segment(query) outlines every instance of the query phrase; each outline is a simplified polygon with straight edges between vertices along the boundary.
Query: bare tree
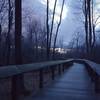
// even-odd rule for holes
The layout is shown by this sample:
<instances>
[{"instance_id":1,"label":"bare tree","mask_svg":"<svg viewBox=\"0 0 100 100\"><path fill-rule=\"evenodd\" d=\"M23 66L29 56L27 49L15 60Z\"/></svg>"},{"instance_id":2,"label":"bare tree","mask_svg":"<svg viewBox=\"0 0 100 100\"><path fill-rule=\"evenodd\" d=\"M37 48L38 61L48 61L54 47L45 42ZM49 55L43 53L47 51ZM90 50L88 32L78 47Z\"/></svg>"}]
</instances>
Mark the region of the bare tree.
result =
<instances>
[{"instance_id":1,"label":"bare tree","mask_svg":"<svg viewBox=\"0 0 100 100\"><path fill-rule=\"evenodd\" d=\"M21 45L22 31L22 11L21 0L15 0L15 55L16 61L15 59L17 65L18 64L22 64L22 52Z\"/></svg>"},{"instance_id":2,"label":"bare tree","mask_svg":"<svg viewBox=\"0 0 100 100\"><path fill-rule=\"evenodd\" d=\"M61 24L63 11L65 0L63 0L61 9L60 18L60 19L57 26L56 34L54 39L53 50L53 58L54 60L55 51L56 43L59 30L59 28Z\"/></svg>"},{"instance_id":3,"label":"bare tree","mask_svg":"<svg viewBox=\"0 0 100 100\"><path fill-rule=\"evenodd\" d=\"M6 39L6 43L5 46L6 44L6 49L4 50L6 50L5 54L6 62L7 65L10 64L10 59L11 47L10 49L11 45L11 30L13 23L13 2L10 1L12 0L8 0L8 6L9 4L8 8L9 6L8 13L8 30Z\"/></svg>"},{"instance_id":4,"label":"bare tree","mask_svg":"<svg viewBox=\"0 0 100 100\"><path fill-rule=\"evenodd\" d=\"M50 33L49 46L51 49L51 44L52 36L53 32L52 34L53 30L54 22L55 14L56 10L57 0L55 0L54 8L53 11L53 15L52 20Z\"/></svg>"},{"instance_id":5,"label":"bare tree","mask_svg":"<svg viewBox=\"0 0 100 100\"><path fill-rule=\"evenodd\" d=\"M0 44L1 44L1 36L2 30L1 23L0 25ZM0 45L0 46L1 46L1 45Z\"/></svg>"},{"instance_id":6,"label":"bare tree","mask_svg":"<svg viewBox=\"0 0 100 100\"><path fill-rule=\"evenodd\" d=\"M83 3L83 11L85 18L85 28L86 40L86 49L87 55L89 53L89 49L88 36L88 11L87 0L84 0Z\"/></svg>"},{"instance_id":7,"label":"bare tree","mask_svg":"<svg viewBox=\"0 0 100 100\"><path fill-rule=\"evenodd\" d=\"M0 0L0 24L2 24L4 17L6 14L5 15L7 8L7 2L8 4L7 0Z\"/></svg>"},{"instance_id":8,"label":"bare tree","mask_svg":"<svg viewBox=\"0 0 100 100\"><path fill-rule=\"evenodd\" d=\"M1 49L1 38L2 28L0 24L0 26L0 51ZM1 60L2 62L1 58L2 60L1 54L0 52L0 67L1 65Z\"/></svg>"},{"instance_id":9,"label":"bare tree","mask_svg":"<svg viewBox=\"0 0 100 100\"><path fill-rule=\"evenodd\" d=\"M49 0L47 0L47 7L46 11L47 15L46 22L47 36L47 49L46 54L47 52L46 56L47 54L47 60L49 60L50 53L49 42Z\"/></svg>"},{"instance_id":10,"label":"bare tree","mask_svg":"<svg viewBox=\"0 0 100 100\"><path fill-rule=\"evenodd\" d=\"M56 9L57 4L57 0L55 0L54 5L53 12L51 20L52 20L51 23L51 25L49 25L49 4L50 0L47 0L47 21L46 19L47 27L47 58L49 61L50 57L50 53L51 43L53 32L54 21Z\"/></svg>"},{"instance_id":11,"label":"bare tree","mask_svg":"<svg viewBox=\"0 0 100 100\"><path fill-rule=\"evenodd\" d=\"M92 3L93 5L93 1L91 4L91 0L87 0L83 1L84 3L83 2L84 7L83 5L83 10L85 17L85 25L86 39L86 44L87 56L90 57L92 53L92 48L93 44L92 46L93 42L93 34L92 27L93 29L92 21L94 20L90 20L93 18L93 7ZM92 8L91 7L92 4Z\"/></svg>"},{"instance_id":12,"label":"bare tree","mask_svg":"<svg viewBox=\"0 0 100 100\"><path fill-rule=\"evenodd\" d=\"M96 27L99 23L100 24L99 18L100 20L100 15L98 15L95 19L94 14L95 14L94 11L94 1L92 0L92 29L93 33L92 31L93 35L93 39L92 42L93 40L92 47L92 51L94 54L94 50L96 43Z\"/></svg>"},{"instance_id":13,"label":"bare tree","mask_svg":"<svg viewBox=\"0 0 100 100\"><path fill-rule=\"evenodd\" d=\"M22 48L21 44L22 34L22 0L15 0L15 61L16 65L22 64ZM12 79L13 86L15 87L15 91L14 89L15 93L13 93L13 98L11 99L17 100L18 99L17 96L19 93L24 93L25 92L24 89L25 91L24 82L24 77L21 73L21 75L14 77Z\"/></svg>"},{"instance_id":14,"label":"bare tree","mask_svg":"<svg viewBox=\"0 0 100 100\"><path fill-rule=\"evenodd\" d=\"M7 6L6 0L0 0L0 51L1 49L0 54L0 66L2 63L2 58L3 60L2 55L2 32L3 26L2 25L4 16Z\"/></svg>"}]
</instances>

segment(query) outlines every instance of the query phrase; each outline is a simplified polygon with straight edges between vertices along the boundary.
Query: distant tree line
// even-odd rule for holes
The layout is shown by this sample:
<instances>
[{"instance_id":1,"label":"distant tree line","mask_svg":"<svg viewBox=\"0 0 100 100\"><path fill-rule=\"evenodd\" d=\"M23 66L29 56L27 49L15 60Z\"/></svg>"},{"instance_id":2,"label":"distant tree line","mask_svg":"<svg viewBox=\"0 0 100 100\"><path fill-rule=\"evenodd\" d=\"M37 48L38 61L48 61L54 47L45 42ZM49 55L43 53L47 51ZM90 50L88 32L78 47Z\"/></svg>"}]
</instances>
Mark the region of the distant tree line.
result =
<instances>
[{"instance_id":1,"label":"distant tree line","mask_svg":"<svg viewBox=\"0 0 100 100\"><path fill-rule=\"evenodd\" d=\"M59 21L55 24L54 20L55 20L57 5L58 0L54 0L54 7L52 12L50 10L49 7L50 0L47 0L47 5L45 11L46 13L44 23L37 17L35 17L35 14L33 10L29 9L22 8L22 1L20 0L0 0L0 66L12 64L19 64L37 62L50 60L65 59L73 57L76 58L85 58L98 61L99 61L100 54L99 56L100 45L99 41L100 41L99 31L96 30L96 26L100 23L99 21L100 17L99 14L96 18L94 17L95 13L95 9L94 0L78 0L82 3L81 8L81 10L83 14L82 21L84 26L84 30L82 32L78 30L74 33L74 36L71 41L67 47L70 51L67 52L67 54L62 54L56 51L56 47L64 48L61 45L61 43L57 43L58 40L59 30L62 21L63 7L64 9L65 0L62 0L61 9L59 17ZM52 13L52 15L53 16L49 15Z\"/></svg>"},{"instance_id":2,"label":"distant tree line","mask_svg":"<svg viewBox=\"0 0 100 100\"><path fill-rule=\"evenodd\" d=\"M96 26L100 24L100 16L99 14L100 12L98 12L98 15L96 14L95 10L95 7L98 5L96 5L94 0L80 0L77 2L81 2L81 8L78 8L77 11L80 10L83 12L83 16L82 16L81 20L84 26L84 29L80 29L80 28L73 34L74 36L69 44L69 46L71 49L71 50L68 55L70 55L72 57L79 58L77 57L82 58L84 58L96 61L100 63L99 57L100 58L99 52L100 48L100 41L99 43L100 39L100 34L99 36L100 31L98 31L96 30ZM97 15L96 17L95 15L96 15Z\"/></svg>"},{"instance_id":3,"label":"distant tree line","mask_svg":"<svg viewBox=\"0 0 100 100\"><path fill-rule=\"evenodd\" d=\"M47 0L46 16L45 17L44 23L43 25L42 21L35 17L34 12L29 9L29 10L22 8L22 0L0 0L0 66L12 64L19 64L36 62L49 60L62 59L64 55L59 53L55 51L55 49L57 46L57 39L59 31L59 29L62 19L63 8L65 3L65 0L62 0L61 12L59 17L59 21L57 25L56 26L56 31L54 34L54 29L55 25L54 21L56 12L57 2L59 0L55 0L53 12L52 10L52 17L50 18L49 12L50 14L49 4L50 0ZM50 24L49 22L50 20ZM51 49L52 48L54 49Z\"/></svg>"}]
</instances>

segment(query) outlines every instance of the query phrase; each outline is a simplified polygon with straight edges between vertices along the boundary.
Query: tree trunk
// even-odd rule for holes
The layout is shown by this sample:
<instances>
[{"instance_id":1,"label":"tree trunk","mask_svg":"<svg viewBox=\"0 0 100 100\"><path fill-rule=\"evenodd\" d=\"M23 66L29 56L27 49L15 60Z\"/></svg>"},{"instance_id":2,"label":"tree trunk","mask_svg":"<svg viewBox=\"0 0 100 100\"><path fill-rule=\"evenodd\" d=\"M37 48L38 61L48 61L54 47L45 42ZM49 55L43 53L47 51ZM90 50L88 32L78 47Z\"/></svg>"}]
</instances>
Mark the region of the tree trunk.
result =
<instances>
[{"instance_id":1,"label":"tree trunk","mask_svg":"<svg viewBox=\"0 0 100 100\"><path fill-rule=\"evenodd\" d=\"M17 65L20 64L22 64L22 52L21 43L22 33L21 35L22 31L22 20L21 15L22 17L21 11L22 13L21 8L21 0L15 0L15 61Z\"/></svg>"},{"instance_id":2,"label":"tree trunk","mask_svg":"<svg viewBox=\"0 0 100 100\"><path fill-rule=\"evenodd\" d=\"M2 27L0 23L0 49L1 51L1 38L2 34L1 36L2 31ZM0 66L2 65L2 55L0 51Z\"/></svg>"},{"instance_id":3,"label":"tree trunk","mask_svg":"<svg viewBox=\"0 0 100 100\"><path fill-rule=\"evenodd\" d=\"M57 0L55 0L54 8L53 11L53 15L52 20L50 33L49 46L51 49L51 45L52 35L54 23L55 12L56 10Z\"/></svg>"},{"instance_id":4,"label":"tree trunk","mask_svg":"<svg viewBox=\"0 0 100 100\"><path fill-rule=\"evenodd\" d=\"M93 6L94 2L93 0L92 1L92 33L93 37L92 42L92 48L91 46L92 50L92 54L94 58L95 52L94 48L95 46L96 39L95 32L95 27L94 18L93 14L94 16L94 4Z\"/></svg>"},{"instance_id":5,"label":"tree trunk","mask_svg":"<svg viewBox=\"0 0 100 100\"><path fill-rule=\"evenodd\" d=\"M87 0L83 1L85 2L84 5L85 9L84 7L85 11L84 10L85 18L85 28L86 40L86 55L88 58L89 49L89 45L88 41L89 37L88 32L88 13Z\"/></svg>"},{"instance_id":6,"label":"tree trunk","mask_svg":"<svg viewBox=\"0 0 100 100\"><path fill-rule=\"evenodd\" d=\"M2 27L0 23L0 25L0 44L1 44L1 39ZM1 46L1 45L0 45L0 46Z\"/></svg>"},{"instance_id":7,"label":"tree trunk","mask_svg":"<svg viewBox=\"0 0 100 100\"><path fill-rule=\"evenodd\" d=\"M49 41L49 0L47 0L47 12L46 10L47 16L46 22L47 32L47 47L46 56L48 57L46 57L48 61L50 57L49 58L50 54Z\"/></svg>"},{"instance_id":8,"label":"tree trunk","mask_svg":"<svg viewBox=\"0 0 100 100\"><path fill-rule=\"evenodd\" d=\"M91 0L88 0L88 8L89 16L88 14L89 18L89 52L90 54L89 55L91 59L92 49L92 30L91 17Z\"/></svg>"},{"instance_id":9,"label":"tree trunk","mask_svg":"<svg viewBox=\"0 0 100 100\"><path fill-rule=\"evenodd\" d=\"M21 43L22 33L21 35L22 31L22 11L21 0L15 0L15 61L16 65L22 64L22 52ZM24 79L23 75L20 75L16 77L16 83L17 87L16 85L17 89L16 92L18 93L16 94L24 93L25 88L24 85Z\"/></svg>"},{"instance_id":10,"label":"tree trunk","mask_svg":"<svg viewBox=\"0 0 100 100\"><path fill-rule=\"evenodd\" d=\"M65 0L63 0L61 11L60 15L60 19L57 27L56 34L54 40L53 53L53 59L55 59L55 51L57 38L59 30L60 24L61 24L63 11Z\"/></svg>"},{"instance_id":11,"label":"tree trunk","mask_svg":"<svg viewBox=\"0 0 100 100\"><path fill-rule=\"evenodd\" d=\"M4 53L6 53L5 57L6 61L6 65L9 65L10 63L10 56L11 48L10 50L11 43L11 41L10 38L11 40L10 35L11 28L12 24L11 26L12 22L12 18L10 17L12 17L11 13L12 15L11 11L12 9L11 4L11 0L8 0L9 7L8 14L8 31L6 39L6 52Z\"/></svg>"}]
</instances>

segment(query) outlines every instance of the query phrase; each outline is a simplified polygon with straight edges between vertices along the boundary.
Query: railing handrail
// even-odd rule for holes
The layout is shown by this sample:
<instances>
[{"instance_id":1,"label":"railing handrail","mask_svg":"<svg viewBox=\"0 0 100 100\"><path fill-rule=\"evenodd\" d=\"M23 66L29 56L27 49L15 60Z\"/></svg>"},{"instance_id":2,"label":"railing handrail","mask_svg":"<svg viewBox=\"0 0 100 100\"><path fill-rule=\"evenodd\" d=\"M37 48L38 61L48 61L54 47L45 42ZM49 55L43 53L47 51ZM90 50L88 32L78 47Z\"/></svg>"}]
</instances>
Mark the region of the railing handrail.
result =
<instances>
[{"instance_id":1,"label":"railing handrail","mask_svg":"<svg viewBox=\"0 0 100 100\"><path fill-rule=\"evenodd\" d=\"M100 64L95 63L95 62L85 59L74 59L75 62L78 62L87 64L88 66L92 68L95 73L100 76Z\"/></svg>"},{"instance_id":2,"label":"railing handrail","mask_svg":"<svg viewBox=\"0 0 100 100\"><path fill-rule=\"evenodd\" d=\"M12 65L8 66L0 67L0 80L2 78L6 78L11 77L15 75L23 74L24 73L28 73L29 72L38 70L43 69L57 65L62 64L73 61L73 59L68 59L70 60L65 60L51 61L44 62L38 63L27 64L19 65Z\"/></svg>"},{"instance_id":3,"label":"railing handrail","mask_svg":"<svg viewBox=\"0 0 100 100\"><path fill-rule=\"evenodd\" d=\"M84 60L96 73L96 74L100 76L100 64L98 64L92 61L88 60Z\"/></svg>"}]
</instances>

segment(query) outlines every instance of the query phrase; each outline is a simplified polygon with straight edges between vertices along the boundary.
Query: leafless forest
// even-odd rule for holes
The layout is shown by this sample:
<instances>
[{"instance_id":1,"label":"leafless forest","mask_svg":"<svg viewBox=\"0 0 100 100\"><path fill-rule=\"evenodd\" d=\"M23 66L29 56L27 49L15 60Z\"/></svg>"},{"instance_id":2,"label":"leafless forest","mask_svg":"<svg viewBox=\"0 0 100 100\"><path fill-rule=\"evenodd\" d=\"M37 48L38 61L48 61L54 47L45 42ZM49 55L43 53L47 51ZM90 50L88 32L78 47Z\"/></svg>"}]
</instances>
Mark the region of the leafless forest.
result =
<instances>
[{"instance_id":1,"label":"leafless forest","mask_svg":"<svg viewBox=\"0 0 100 100\"><path fill-rule=\"evenodd\" d=\"M37 62L45 61L50 60L64 59L73 58L84 58L93 60L97 62L100 62L100 52L99 54L100 48L100 25L99 27L100 21L100 8L97 13L95 9L99 4L96 4L94 0L76 0L76 5L74 8L76 13L81 13L82 17L80 18L81 17L78 18L80 22L82 24L81 28L77 29L76 30L73 34L73 36L68 44L69 45L64 45L64 41L63 38L58 39L59 31L60 26L62 22L62 16L64 9L65 0L62 0L59 17L59 21L55 24L54 22L55 18L55 14L57 9L57 0L54 1L53 10L54 11L50 11L49 6L50 8L49 4L50 0L47 0L46 5L44 22L43 22L39 19L34 17L34 12L27 8L27 9L22 6L24 0L0 0L0 66L8 65L13 64L19 64ZM50 17L50 13L52 13L52 17ZM81 5L78 7L77 3ZM79 16L78 14L76 15Z\"/></svg>"}]
</instances>

